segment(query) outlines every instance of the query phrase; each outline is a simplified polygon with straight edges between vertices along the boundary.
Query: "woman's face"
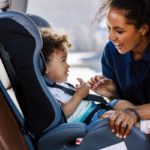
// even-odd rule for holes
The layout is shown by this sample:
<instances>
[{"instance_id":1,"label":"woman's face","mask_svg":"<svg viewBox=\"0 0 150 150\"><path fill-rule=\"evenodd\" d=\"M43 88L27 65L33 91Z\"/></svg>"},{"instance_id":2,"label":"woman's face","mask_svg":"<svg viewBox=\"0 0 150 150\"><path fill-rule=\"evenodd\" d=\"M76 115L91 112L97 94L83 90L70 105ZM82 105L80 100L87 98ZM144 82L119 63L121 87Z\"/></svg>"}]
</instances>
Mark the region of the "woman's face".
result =
<instances>
[{"instance_id":1,"label":"woman's face","mask_svg":"<svg viewBox=\"0 0 150 150\"><path fill-rule=\"evenodd\" d=\"M124 54L130 51L136 52L141 51L141 47L142 48L144 43L142 42L143 38L143 30L142 28L138 29L135 26L135 25L127 23L127 19L124 16L124 11L114 8L110 8L107 13L107 18L108 34L109 40L111 40L117 49L120 54Z\"/></svg>"}]
</instances>

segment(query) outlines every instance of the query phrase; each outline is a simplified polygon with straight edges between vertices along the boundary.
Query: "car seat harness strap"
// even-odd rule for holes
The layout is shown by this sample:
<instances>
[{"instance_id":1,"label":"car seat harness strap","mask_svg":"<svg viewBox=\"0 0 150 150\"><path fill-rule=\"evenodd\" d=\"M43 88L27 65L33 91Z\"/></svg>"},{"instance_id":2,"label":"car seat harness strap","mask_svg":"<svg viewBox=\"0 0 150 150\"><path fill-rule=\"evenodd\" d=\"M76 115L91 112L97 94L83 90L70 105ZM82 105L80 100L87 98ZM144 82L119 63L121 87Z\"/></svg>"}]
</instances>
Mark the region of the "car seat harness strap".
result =
<instances>
[{"instance_id":1,"label":"car seat harness strap","mask_svg":"<svg viewBox=\"0 0 150 150\"><path fill-rule=\"evenodd\" d=\"M110 106L108 102L107 104L107 101L102 97L97 95L91 94L87 94L89 95L82 100L89 101L89 100L92 101L99 102L94 110L91 112L90 113L83 122L87 124L88 124L95 113L101 109L110 110L112 109L111 104ZM53 81L48 79L48 78L44 76L44 79L47 85L48 86L52 88L56 88L60 89L66 93L67 94L72 96L72 94L73 96L75 92L75 88L72 84L68 83L65 83L72 88L74 89L71 89L58 84L57 83Z\"/></svg>"}]
</instances>

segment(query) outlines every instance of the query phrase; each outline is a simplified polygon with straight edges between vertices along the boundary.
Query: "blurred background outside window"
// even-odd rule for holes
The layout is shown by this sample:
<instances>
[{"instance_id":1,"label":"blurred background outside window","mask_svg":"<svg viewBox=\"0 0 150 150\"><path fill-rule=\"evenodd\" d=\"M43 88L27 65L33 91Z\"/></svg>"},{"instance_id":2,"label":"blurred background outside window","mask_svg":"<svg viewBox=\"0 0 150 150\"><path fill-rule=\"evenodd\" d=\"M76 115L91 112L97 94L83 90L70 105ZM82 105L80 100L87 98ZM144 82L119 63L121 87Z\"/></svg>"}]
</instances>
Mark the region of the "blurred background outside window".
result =
<instances>
[{"instance_id":1,"label":"blurred background outside window","mask_svg":"<svg viewBox=\"0 0 150 150\"><path fill-rule=\"evenodd\" d=\"M96 13L97 12L101 2L101 0L37 0L29 0L28 2L28 6L27 13L34 14L36 14L44 18L50 23L51 27L57 28L66 31L69 36L70 41L71 41L73 46L72 47L69 51L68 59L68 63L71 65L70 72L69 80L72 82L77 82L74 80L78 77L80 77L86 80L88 80L90 77L101 73L101 66L100 61L104 46L106 44L107 40L107 32L105 20L104 18L99 24L95 21L94 21Z\"/></svg>"}]
</instances>

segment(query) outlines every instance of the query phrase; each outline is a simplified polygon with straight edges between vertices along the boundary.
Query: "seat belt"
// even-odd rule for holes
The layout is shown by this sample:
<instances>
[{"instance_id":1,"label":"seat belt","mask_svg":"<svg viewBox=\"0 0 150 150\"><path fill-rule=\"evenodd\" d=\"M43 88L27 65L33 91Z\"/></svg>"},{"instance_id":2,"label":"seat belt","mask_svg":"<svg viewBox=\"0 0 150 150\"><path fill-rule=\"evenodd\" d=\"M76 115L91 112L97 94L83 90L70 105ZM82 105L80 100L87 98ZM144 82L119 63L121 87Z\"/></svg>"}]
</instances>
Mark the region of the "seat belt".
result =
<instances>
[{"instance_id":1,"label":"seat belt","mask_svg":"<svg viewBox=\"0 0 150 150\"><path fill-rule=\"evenodd\" d=\"M113 109L112 108L106 101L103 97L97 95L91 94L87 94L89 95L82 100L89 101L93 101L98 102L101 104L97 104L96 108L87 116L83 122L84 123L88 125L90 123L91 119L95 113L101 109L109 110ZM74 89L70 89L61 85L57 84L53 81L48 79L48 78L44 76L45 77L43 77L47 85L48 86L52 88L57 88L62 90L63 91L67 94L72 96L73 94L74 96L75 91L75 89L74 91L75 87L71 84L69 83L65 83L69 86L73 88L74 88Z\"/></svg>"}]
</instances>

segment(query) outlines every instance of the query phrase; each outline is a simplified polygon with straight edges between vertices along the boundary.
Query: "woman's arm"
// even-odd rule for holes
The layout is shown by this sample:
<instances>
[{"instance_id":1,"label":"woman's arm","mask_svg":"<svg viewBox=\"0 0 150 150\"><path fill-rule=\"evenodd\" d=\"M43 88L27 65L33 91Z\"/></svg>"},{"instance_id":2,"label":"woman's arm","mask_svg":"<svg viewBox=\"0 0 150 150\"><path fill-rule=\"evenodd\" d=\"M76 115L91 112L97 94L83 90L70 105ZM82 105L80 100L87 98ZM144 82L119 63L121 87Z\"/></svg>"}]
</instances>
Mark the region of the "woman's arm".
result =
<instances>
[{"instance_id":1,"label":"woman's arm","mask_svg":"<svg viewBox=\"0 0 150 150\"><path fill-rule=\"evenodd\" d=\"M137 112L140 116L142 120L150 119L150 104L147 104L136 106L130 102L126 100L119 100L114 107L114 110L121 110L131 108L135 110L136 112L137 110Z\"/></svg>"},{"instance_id":2,"label":"woman's arm","mask_svg":"<svg viewBox=\"0 0 150 150\"><path fill-rule=\"evenodd\" d=\"M115 110L121 110L131 108L135 108L135 105L130 102L126 100L118 100L118 101L113 108Z\"/></svg>"},{"instance_id":3,"label":"woman's arm","mask_svg":"<svg viewBox=\"0 0 150 150\"><path fill-rule=\"evenodd\" d=\"M142 120L150 119L150 104L143 104L145 105L140 105L135 107L134 109L137 111L140 116Z\"/></svg>"}]
</instances>

